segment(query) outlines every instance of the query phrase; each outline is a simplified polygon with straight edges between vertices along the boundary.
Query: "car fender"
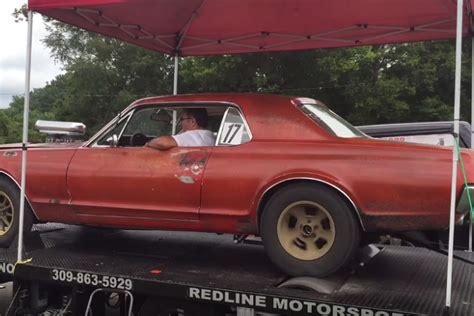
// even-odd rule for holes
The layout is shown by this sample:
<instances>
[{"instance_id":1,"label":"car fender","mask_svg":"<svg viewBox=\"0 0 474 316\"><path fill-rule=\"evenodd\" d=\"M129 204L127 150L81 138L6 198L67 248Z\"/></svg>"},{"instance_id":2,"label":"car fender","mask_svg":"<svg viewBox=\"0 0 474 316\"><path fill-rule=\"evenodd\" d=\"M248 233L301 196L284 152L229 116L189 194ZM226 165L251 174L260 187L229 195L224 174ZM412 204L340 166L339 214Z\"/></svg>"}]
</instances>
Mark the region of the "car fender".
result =
<instances>
[{"instance_id":1,"label":"car fender","mask_svg":"<svg viewBox=\"0 0 474 316\"><path fill-rule=\"evenodd\" d=\"M21 186L15 177L14 178L11 174L4 170L0 170L0 176L4 176L14 183L18 188L20 190L21 190ZM25 198L35 218L38 219L38 217L28 197L27 192L25 192Z\"/></svg>"},{"instance_id":2,"label":"car fender","mask_svg":"<svg viewBox=\"0 0 474 316\"><path fill-rule=\"evenodd\" d=\"M361 226L362 230L366 230L362 220L361 213L357 205L356 199L351 195L349 190L343 186L334 179L328 176L304 172L296 172L294 173L287 173L274 178L274 179L261 188L255 199L255 208L252 213L256 215L257 224L259 228L261 214L267 193L281 185L291 182L300 181L310 181L323 184L333 189L343 196L352 207L356 215Z\"/></svg>"}]
</instances>

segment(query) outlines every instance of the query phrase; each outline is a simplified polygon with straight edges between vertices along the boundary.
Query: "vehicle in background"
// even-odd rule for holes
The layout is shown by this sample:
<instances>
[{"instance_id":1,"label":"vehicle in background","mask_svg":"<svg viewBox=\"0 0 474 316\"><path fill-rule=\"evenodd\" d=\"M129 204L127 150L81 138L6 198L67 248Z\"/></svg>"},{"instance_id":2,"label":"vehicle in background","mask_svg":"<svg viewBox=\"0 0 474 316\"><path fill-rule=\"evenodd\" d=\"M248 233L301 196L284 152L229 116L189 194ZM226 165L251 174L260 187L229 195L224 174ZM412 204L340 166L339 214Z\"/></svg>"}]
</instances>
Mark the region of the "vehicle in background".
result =
<instances>
[{"instance_id":1,"label":"vehicle in background","mask_svg":"<svg viewBox=\"0 0 474 316\"><path fill-rule=\"evenodd\" d=\"M358 129L371 137L403 142L417 143L446 146L453 146L454 142L453 121L443 121L441 122L423 122L382 124L357 126ZM471 125L467 122L461 120L459 133L460 141L460 147L465 148L471 148Z\"/></svg>"}]
</instances>

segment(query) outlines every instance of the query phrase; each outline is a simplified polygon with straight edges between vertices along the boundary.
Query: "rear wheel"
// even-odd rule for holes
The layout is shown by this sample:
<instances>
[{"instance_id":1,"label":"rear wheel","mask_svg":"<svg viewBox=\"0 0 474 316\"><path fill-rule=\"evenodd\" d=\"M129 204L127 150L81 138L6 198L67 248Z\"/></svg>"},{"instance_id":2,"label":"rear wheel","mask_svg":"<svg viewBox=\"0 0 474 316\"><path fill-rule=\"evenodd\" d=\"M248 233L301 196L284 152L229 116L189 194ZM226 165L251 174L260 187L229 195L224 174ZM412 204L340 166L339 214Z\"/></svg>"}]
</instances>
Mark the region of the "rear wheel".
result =
<instances>
[{"instance_id":1,"label":"rear wheel","mask_svg":"<svg viewBox=\"0 0 474 316\"><path fill-rule=\"evenodd\" d=\"M349 263L354 256L360 242L360 229L352 210L338 194L329 188L318 184L300 184L288 186L275 193L265 206L260 226L261 234L265 248L272 261L284 271L293 276L309 276L324 277L339 270Z\"/></svg>"},{"instance_id":2,"label":"rear wheel","mask_svg":"<svg viewBox=\"0 0 474 316\"><path fill-rule=\"evenodd\" d=\"M0 247L4 248L9 247L18 233L19 217L20 193L17 187L10 182L4 179L0 179ZM26 235L31 231L32 223L32 214L28 205L25 200L24 227L24 231Z\"/></svg>"}]
</instances>

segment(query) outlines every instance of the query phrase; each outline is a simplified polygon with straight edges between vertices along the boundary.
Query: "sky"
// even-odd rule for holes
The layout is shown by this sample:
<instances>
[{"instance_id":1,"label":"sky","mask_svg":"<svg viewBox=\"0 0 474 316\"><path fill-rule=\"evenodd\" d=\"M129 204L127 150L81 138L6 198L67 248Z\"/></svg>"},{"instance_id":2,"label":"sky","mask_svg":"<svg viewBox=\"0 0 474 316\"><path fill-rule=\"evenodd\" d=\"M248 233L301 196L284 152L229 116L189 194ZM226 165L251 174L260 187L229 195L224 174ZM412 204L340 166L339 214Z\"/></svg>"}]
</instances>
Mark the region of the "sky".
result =
<instances>
[{"instance_id":1,"label":"sky","mask_svg":"<svg viewBox=\"0 0 474 316\"><path fill-rule=\"evenodd\" d=\"M21 7L27 0L0 0L0 37L2 41L0 45L0 108L6 108L11 100L13 95L23 95L25 83L26 48L27 34L27 21L16 23L12 14L15 8ZM31 88L39 88L44 86L61 72L61 65L57 64L50 56L50 52L41 41L47 34L42 17L36 13L33 19L32 69L31 70Z\"/></svg>"}]
</instances>

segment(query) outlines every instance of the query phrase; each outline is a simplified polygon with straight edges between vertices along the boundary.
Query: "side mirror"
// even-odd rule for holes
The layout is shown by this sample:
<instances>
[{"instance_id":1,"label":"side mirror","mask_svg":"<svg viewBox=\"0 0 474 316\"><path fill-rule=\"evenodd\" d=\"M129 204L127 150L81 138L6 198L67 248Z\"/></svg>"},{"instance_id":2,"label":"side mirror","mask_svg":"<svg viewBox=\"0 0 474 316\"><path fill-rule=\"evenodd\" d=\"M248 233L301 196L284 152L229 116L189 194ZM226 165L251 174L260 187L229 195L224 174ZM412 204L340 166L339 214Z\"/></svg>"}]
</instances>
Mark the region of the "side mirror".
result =
<instances>
[{"instance_id":1,"label":"side mirror","mask_svg":"<svg viewBox=\"0 0 474 316\"><path fill-rule=\"evenodd\" d=\"M115 134L113 134L113 135L106 139L107 143L111 146L109 147L117 147L118 145L118 136Z\"/></svg>"}]
</instances>

